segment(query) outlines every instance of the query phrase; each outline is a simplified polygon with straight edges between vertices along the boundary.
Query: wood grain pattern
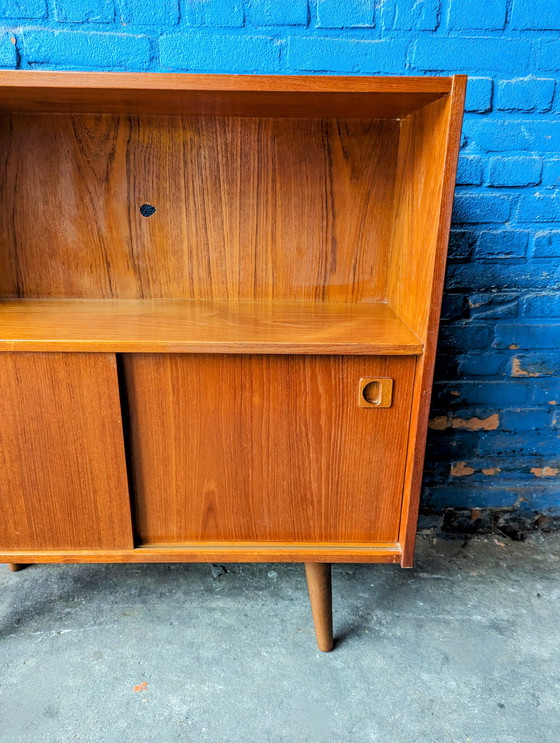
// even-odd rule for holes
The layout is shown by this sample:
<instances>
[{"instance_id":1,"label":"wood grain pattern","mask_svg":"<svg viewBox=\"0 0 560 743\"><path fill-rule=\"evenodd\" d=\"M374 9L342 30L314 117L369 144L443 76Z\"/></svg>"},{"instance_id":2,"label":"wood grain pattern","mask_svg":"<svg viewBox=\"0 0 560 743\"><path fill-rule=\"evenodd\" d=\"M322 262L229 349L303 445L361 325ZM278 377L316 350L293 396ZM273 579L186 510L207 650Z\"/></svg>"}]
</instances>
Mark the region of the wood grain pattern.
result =
<instances>
[{"instance_id":1,"label":"wood grain pattern","mask_svg":"<svg viewBox=\"0 0 560 743\"><path fill-rule=\"evenodd\" d=\"M15 564L31 562L225 561L412 562L425 438L466 78L402 78L182 75L0 71L0 351L0 499L0 560ZM136 527L145 546L133 547L114 353L124 352L120 370L130 412L125 428L131 442ZM394 403L386 409L358 407L359 379L395 378ZM148 219L139 213L142 203L157 207Z\"/></svg>"},{"instance_id":2,"label":"wood grain pattern","mask_svg":"<svg viewBox=\"0 0 560 743\"><path fill-rule=\"evenodd\" d=\"M324 652L332 651L333 645L332 591L331 572L331 565L327 563L306 563L305 567L308 589L318 648Z\"/></svg>"},{"instance_id":3,"label":"wood grain pattern","mask_svg":"<svg viewBox=\"0 0 560 743\"><path fill-rule=\"evenodd\" d=\"M386 294L399 123L395 121L152 117L19 115L0 117L0 197L3 207L0 211L0 297L163 298L329 301L340 302L383 301ZM158 209L150 218L143 217L139 209L145 202Z\"/></svg>"},{"instance_id":4,"label":"wood grain pattern","mask_svg":"<svg viewBox=\"0 0 560 743\"><path fill-rule=\"evenodd\" d=\"M2 508L0 522L0 550L132 548L131 520L115 361L114 356L95 354L7 354L0 354L0 500ZM9 562L27 562L15 558Z\"/></svg>"},{"instance_id":5,"label":"wood grain pattern","mask_svg":"<svg viewBox=\"0 0 560 743\"><path fill-rule=\"evenodd\" d=\"M0 551L0 562L9 562L16 559L23 562L42 563L134 563L229 562L297 562L313 561L349 563L353 562L368 563L399 563L402 556L400 546L395 543L373 544L354 544L286 543L252 543L232 542L206 543L197 542L190 543L144 546L132 549L116 550L99 549L87 550L50 550Z\"/></svg>"},{"instance_id":6,"label":"wood grain pattern","mask_svg":"<svg viewBox=\"0 0 560 743\"><path fill-rule=\"evenodd\" d=\"M410 400L415 363L414 357L264 356L146 355L124 355L123 371L130 418L135 525L140 544L189 541L336 542L397 542ZM395 383L392 408L366 409L358 407L356 393L361 376L392 377Z\"/></svg>"},{"instance_id":7,"label":"wood grain pattern","mask_svg":"<svg viewBox=\"0 0 560 743\"><path fill-rule=\"evenodd\" d=\"M166 73L121 73L18 71L0 71L0 110L21 111L147 114L246 116L298 116L326 118L336 116L370 118L389 117L400 118L450 92L452 78L445 77L280 76L238 75L197 75Z\"/></svg>"},{"instance_id":8,"label":"wood grain pattern","mask_svg":"<svg viewBox=\"0 0 560 743\"><path fill-rule=\"evenodd\" d=\"M436 239L440 214L449 122L450 101L447 97L413 114L401 123L398 163L395 188L394 227L391 243L399 248L392 251L389 271L388 302L397 313L421 338L425 340L434 276L434 266L436 254Z\"/></svg>"},{"instance_id":9,"label":"wood grain pattern","mask_svg":"<svg viewBox=\"0 0 560 743\"><path fill-rule=\"evenodd\" d=\"M427 309L421 316L421 325L411 325L423 334L426 344L424 354L419 360L415 377L408 445L402 515L399 539L403 549L401 566L412 567L421 489L426 440L442 298L453 200L467 80L466 76L454 76L453 89L446 114L447 124L440 136L445 140L445 157L441 179L440 203L437 219L437 229L434 235L433 262L429 296L423 299Z\"/></svg>"},{"instance_id":10,"label":"wood grain pattern","mask_svg":"<svg viewBox=\"0 0 560 743\"><path fill-rule=\"evenodd\" d=\"M423 345L386 304L372 303L349 304L298 302L241 302L173 300L2 300L0 304L0 350L49 351L236 353L343 353L353 355L376 354L419 354Z\"/></svg>"}]
</instances>

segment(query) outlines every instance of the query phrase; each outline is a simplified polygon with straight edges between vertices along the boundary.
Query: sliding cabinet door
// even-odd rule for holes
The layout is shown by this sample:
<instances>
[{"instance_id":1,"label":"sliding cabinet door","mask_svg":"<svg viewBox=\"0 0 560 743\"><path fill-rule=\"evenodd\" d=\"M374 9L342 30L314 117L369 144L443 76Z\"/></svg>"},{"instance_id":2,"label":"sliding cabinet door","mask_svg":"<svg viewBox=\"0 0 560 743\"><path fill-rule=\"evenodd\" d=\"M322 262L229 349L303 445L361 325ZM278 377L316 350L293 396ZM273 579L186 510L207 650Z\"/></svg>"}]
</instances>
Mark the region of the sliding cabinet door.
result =
<instances>
[{"instance_id":1,"label":"sliding cabinet door","mask_svg":"<svg viewBox=\"0 0 560 743\"><path fill-rule=\"evenodd\" d=\"M129 548L133 546L129 498L115 357L111 354L56 353L1 353L0 358L0 545L1 551L18 550L99 549Z\"/></svg>"},{"instance_id":2,"label":"sliding cabinet door","mask_svg":"<svg viewBox=\"0 0 560 743\"><path fill-rule=\"evenodd\" d=\"M140 543L178 543L190 541L395 543L398 537L412 387L415 367L415 357L384 357L130 354L124 357L124 378L129 407L135 520Z\"/></svg>"}]
</instances>

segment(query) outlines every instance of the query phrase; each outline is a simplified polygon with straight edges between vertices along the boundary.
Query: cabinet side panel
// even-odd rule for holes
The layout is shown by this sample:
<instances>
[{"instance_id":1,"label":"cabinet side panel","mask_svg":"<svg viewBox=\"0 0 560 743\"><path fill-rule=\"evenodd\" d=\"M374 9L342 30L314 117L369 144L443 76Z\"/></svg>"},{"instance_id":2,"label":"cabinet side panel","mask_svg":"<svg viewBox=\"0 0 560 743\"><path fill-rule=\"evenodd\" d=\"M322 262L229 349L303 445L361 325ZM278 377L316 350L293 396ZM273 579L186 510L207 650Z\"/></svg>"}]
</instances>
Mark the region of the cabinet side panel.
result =
<instances>
[{"instance_id":1,"label":"cabinet side panel","mask_svg":"<svg viewBox=\"0 0 560 743\"><path fill-rule=\"evenodd\" d=\"M358 302L384 300L386 296L394 180L397 158L399 121L270 118L15 114L0 116L0 195L3 207L0 211L0 295L15 297L253 299Z\"/></svg>"},{"instance_id":2,"label":"cabinet side panel","mask_svg":"<svg viewBox=\"0 0 560 743\"><path fill-rule=\"evenodd\" d=\"M393 247L389 269L388 302L398 315L421 339L425 340L429 315L437 251L437 241L447 147L447 136L449 127L450 97L445 97L412 114L401 122L401 128L395 192L394 225L392 243Z\"/></svg>"},{"instance_id":3,"label":"cabinet side panel","mask_svg":"<svg viewBox=\"0 0 560 743\"><path fill-rule=\"evenodd\" d=\"M415 359L411 357L343 357L146 355L123 356L124 372L130 413L136 528L141 543L201 541L396 543L401 506L407 434ZM393 378L392 406L372 409L360 406L361 378Z\"/></svg>"},{"instance_id":4,"label":"cabinet side panel","mask_svg":"<svg viewBox=\"0 0 560 743\"><path fill-rule=\"evenodd\" d=\"M0 549L120 549L132 547L132 531L115 358L111 354L3 353L0 357L0 529Z\"/></svg>"},{"instance_id":5,"label":"cabinet side panel","mask_svg":"<svg viewBox=\"0 0 560 743\"><path fill-rule=\"evenodd\" d=\"M454 76L451 95L415 113L403 122L400 142L397 190L403 197L402 212L398 210L395 228L396 252L390 269L389 304L424 343L424 354L419 357L415 379L404 491L403 509L399 541L403 552L402 565L408 568L412 564L421 486L426 437L450 227L466 85L466 76Z\"/></svg>"}]
</instances>

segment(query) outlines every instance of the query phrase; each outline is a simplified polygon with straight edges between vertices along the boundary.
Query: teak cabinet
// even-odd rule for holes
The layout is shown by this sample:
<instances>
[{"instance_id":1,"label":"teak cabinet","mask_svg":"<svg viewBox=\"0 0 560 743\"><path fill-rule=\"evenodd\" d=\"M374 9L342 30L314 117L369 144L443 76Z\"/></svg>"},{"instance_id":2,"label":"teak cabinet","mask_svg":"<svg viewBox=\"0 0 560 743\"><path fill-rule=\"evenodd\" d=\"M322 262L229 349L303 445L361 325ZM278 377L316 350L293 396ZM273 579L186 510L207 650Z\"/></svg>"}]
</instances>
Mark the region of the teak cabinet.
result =
<instances>
[{"instance_id":1,"label":"teak cabinet","mask_svg":"<svg viewBox=\"0 0 560 743\"><path fill-rule=\"evenodd\" d=\"M395 562L411 566L466 77L284 77L4 71L0 73L0 463L0 560L13 566L44 562L299 561L305 563L319 647L331 649L330 562Z\"/></svg>"}]
</instances>

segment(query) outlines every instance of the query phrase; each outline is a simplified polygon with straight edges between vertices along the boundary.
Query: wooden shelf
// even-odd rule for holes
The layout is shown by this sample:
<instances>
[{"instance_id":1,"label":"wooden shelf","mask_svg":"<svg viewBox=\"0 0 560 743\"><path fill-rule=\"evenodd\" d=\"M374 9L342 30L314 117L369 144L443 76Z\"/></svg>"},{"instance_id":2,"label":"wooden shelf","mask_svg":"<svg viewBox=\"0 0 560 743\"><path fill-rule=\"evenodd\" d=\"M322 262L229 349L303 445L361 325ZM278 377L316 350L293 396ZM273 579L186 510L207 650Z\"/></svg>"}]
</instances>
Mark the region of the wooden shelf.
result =
<instances>
[{"instance_id":1,"label":"wooden shelf","mask_svg":"<svg viewBox=\"0 0 560 743\"><path fill-rule=\"evenodd\" d=\"M219 353L393 355L413 355L422 353L423 344L386 304L378 303L244 302L181 300L127 300L17 299L0 301L0 351L156 352Z\"/></svg>"}]
</instances>

